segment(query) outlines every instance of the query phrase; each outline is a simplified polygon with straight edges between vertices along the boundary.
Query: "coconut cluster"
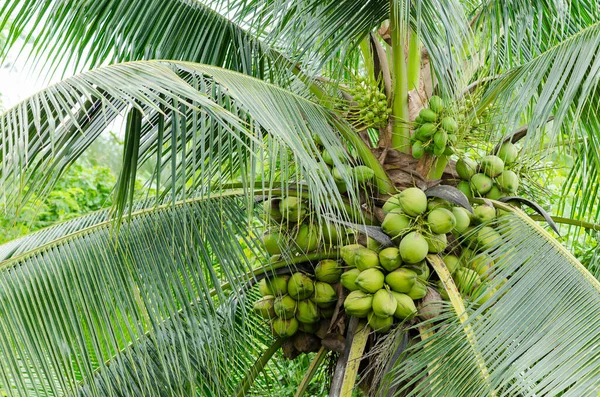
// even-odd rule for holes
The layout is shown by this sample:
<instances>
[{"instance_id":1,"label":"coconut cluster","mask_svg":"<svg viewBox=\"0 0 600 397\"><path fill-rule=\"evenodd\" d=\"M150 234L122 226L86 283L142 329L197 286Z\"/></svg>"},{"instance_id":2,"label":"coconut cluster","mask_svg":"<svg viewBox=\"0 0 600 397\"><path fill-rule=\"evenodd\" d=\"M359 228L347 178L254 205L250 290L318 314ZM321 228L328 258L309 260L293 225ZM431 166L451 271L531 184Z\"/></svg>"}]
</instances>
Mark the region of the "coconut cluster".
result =
<instances>
[{"instance_id":1,"label":"coconut cluster","mask_svg":"<svg viewBox=\"0 0 600 397\"><path fill-rule=\"evenodd\" d=\"M374 171L367 166L361 165L352 165L344 163L345 156L344 149L340 148L327 150L325 148L321 153L324 165L319 171L329 172L332 176L340 193L346 193L347 189L343 175L343 174L350 175L361 185L371 181L374 177ZM334 161L334 155L339 161L343 162L341 166L335 166ZM339 168L343 166L343 170Z\"/></svg>"},{"instance_id":2,"label":"coconut cluster","mask_svg":"<svg viewBox=\"0 0 600 397\"><path fill-rule=\"evenodd\" d=\"M444 105L444 101L438 96L433 95L429 100L428 107L422 109L415 120L415 131L411 138L412 146L412 154L414 158L418 159L422 157L425 152L432 153L437 156L446 155L450 155L454 153L453 148L457 141L456 133L459 127L456 119L451 113L449 108Z\"/></svg>"},{"instance_id":3,"label":"coconut cluster","mask_svg":"<svg viewBox=\"0 0 600 397\"><path fill-rule=\"evenodd\" d=\"M471 226L454 234L461 243L460 247L456 247L452 253L443 257L445 263L462 295L481 304L485 303L496 290L490 286L491 279L495 276L493 270L495 266L494 260L488 252L503 243L502 231L509 229L497 227L508 221L507 215L501 214L494 207L484 204L475 207L474 212L471 216ZM443 298L449 299L443 286L438 285L438 290Z\"/></svg>"},{"instance_id":4,"label":"coconut cluster","mask_svg":"<svg viewBox=\"0 0 600 397\"><path fill-rule=\"evenodd\" d=\"M291 342L298 353L306 353L318 350L321 345L321 341L327 333L338 299L336 288L342 273L342 268L336 260L322 260L316 265L314 275L300 272L268 278L263 278L258 285L262 297L254 303L254 310L259 316L268 321L274 335L281 338L292 338Z\"/></svg>"},{"instance_id":5,"label":"coconut cluster","mask_svg":"<svg viewBox=\"0 0 600 397\"><path fill-rule=\"evenodd\" d=\"M461 179L458 183L457 188L463 192L467 197L484 197L496 200L502 197L515 194L519 188L520 179L516 172L510 169L518 157L518 151L514 144L506 141L501 147L497 155L488 155L483 157L479 163L466 157L459 159L456 164L456 171Z\"/></svg>"},{"instance_id":6,"label":"coconut cluster","mask_svg":"<svg viewBox=\"0 0 600 397\"><path fill-rule=\"evenodd\" d=\"M375 81L371 81L360 79L359 84L348 91L353 97L354 102L358 105L358 109L350 109L349 119L356 123L368 126L379 127L387 124L389 116L393 110L388 106L388 101L386 95L379 89L378 85Z\"/></svg>"}]
</instances>

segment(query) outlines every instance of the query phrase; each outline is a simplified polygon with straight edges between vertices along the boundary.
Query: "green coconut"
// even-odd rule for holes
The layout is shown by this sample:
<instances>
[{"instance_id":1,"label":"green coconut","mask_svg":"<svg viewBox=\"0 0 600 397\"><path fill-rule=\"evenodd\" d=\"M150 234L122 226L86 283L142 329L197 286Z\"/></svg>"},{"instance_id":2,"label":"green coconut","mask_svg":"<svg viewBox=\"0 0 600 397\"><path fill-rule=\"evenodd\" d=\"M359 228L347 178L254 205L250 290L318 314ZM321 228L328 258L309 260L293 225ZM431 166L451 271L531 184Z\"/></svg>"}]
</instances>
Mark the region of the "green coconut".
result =
<instances>
[{"instance_id":1,"label":"green coconut","mask_svg":"<svg viewBox=\"0 0 600 397\"><path fill-rule=\"evenodd\" d=\"M493 185L492 179L488 176L482 173L478 173L473 175L470 181L470 187L473 192L481 196L484 195L490 191Z\"/></svg>"},{"instance_id":2,"label":"green coconut","mask_svg":"<svg viewBox=\"0 0 600 397\"><path fill-rule=\"evenodd\" d=\"M448 301L449 299L450 301L449 296L441 281L442 280L437 280L435 284L436 288L442 299Z\"/></svg>"},{"instance_id":3,"label":"green coconut","mask_svg":"<svg viewBox=\"0 0 600 397\"><path fill-rule=\"evenodd\" d=\"M499 157L494 155L489 155L484 157L481 161L481 169L487 176L492 177L496 177L504 171L504 164L503 160Z\"/></svg>"},{"instance_id":4,"label":"green coconut","mask_svg":"<svg viewBox=\"0 0 600 397\"><path fill-rule=\"evenodd\" d=\"M285 338L291 337L297 332L299 325L298 321L294 318L286 319L278 318L273 320L272 324L273 332L280 337Z\"/></svg>"},{"instance_id":5,"label":"green coconut","mask_svg":"<svg viewBox=\"0 0 600 397\"><path fill-rule=\"evenodd\" d=\"M332 154L336 156L338 160L339 161L344 162L347 157L346 151L341 148L331 148L333 149L323 151L322 154L323 161L329 165L332 166L334 165L334 162Z\"/></svg>"},{"instance_id":6,"label":"green coconut","mask_svg":"<svg viewBox=\"0 0 600 397\"><path fill-rule=\"evenodd\" d=\"M450 205L447 201L440 198L435 197L435 198L428 200L428 208L427 206L428 211L431 211L437 208L441 208L450 209Z\"/></svg>"},{"instance_id":7,"label":"green coconut","mask_svg":"<svg viewBox=\"0 0 600 397\"><path fill-rule=\"evenodd\" d=\"M263 318L267 319L276 318L276 313L274 309L274 305L275 297L271 295L266 295L261 298L254 303L253 308L254 312Z\"/></svg>"},{"instance_id":8,"label":"green coconut","mask_svg":"<svg viewBox=\"0 0 600 397\"><path fill-rule=\"evenodd\" d=\"M262 278L258 283L259 291L262 297L263 296L273 295L273 293L268 284L266 278Z\"/></svg>"},{"instance_id":9,"label":"green coconut","mask_svg":"<svg viewBox=\"0 0 600 397\"><path fill-rule=\"evenodd\" d=\"M306 299L307 300L302 300L298 302L297 306L296 315L296 319L301 322L306 323L314 323L320 321L320 316L318 308L316 304L310 300Z\"/></svg>"},{"instance_id":10,"label":"green coconut","mask_svg":"<svg viewBox=\"0 0 600 397\"><path fill-rule=\"evenodd\" d=\"M383 288L375 292L373 296L372 305L372 309L375 314L380 317L388 317L393 315L396 309L397 303L394 297L391 292L384 288Z\"/></svg>"},{"instance_id":11,"label":"green coconut","mask_svg":"<svg viewBox=\"0 0 600 397\"><path fill-rule=\"evenodd\" d=\"M435 124L427 122L423 124L415 131L414 138L421 141L426 141L437 132L437 128Z\"/></svg>"},{"instance_id":12,"label":"green coconut","mask_svg":"<svg viewBox=\"0 0 600 397\"><path fill-rule=\"evenodd\" d=\"M510 193L514 193L518 190L519 184L519 179L518 175L514 172L510 170L505 170L496 178L496 182L500 185L501 189L505 191Z\"/></svg>"},{"instance_id":13,"label":"green coconut","mask_svg":"<svg viewBox=\"0 0 600 397\"><path fill-rule=\"evenodd\" d=\"M428 247L428 253L439 253L445 250L448 244L446 234L436 234L432 235L425 236L425 240L427 241Z\"/></svg>"},{"instance_id":14,"label":"green coconut","mask_svg":"<svg viewBox=\"0 0 600 397\"><path fill-rule=\"evenodd\" d=\"M410 263L408 264L421 262L427 256L429 249L429 245L426 239L422 235L417 232L412 232L403 237L400 243L399 248L400 254L403 262Z\"/></svg>"},{"instance_id":15,"label":"green coconut","mask_svg":"<svg viewBox=\"0 0 600 397\"><path fill-rule=\"evenodd\" d=\"M463 233L470 225L471 219L469 211L464 208L460 207L453 207L452 212L456 220L456 224L454 230L459 233Z\"/></svg>"},{"instance_id":16,"label":"green coconut","mask_svg":"<svg viewBox=\"0 0 600 397\"><path fill-rule=\"evenodd\" d=\"M382 268L388 272L390 272L400 267L402 262L400 255L399 249L394 247L389 247L382 250L379 254L379 262Z\"/></svg>"},{"instance_id":17,"label":"green coconut","mask_svg":"<svg viewBox=\"0 0 600 397\"><path fill-rule=\"evenodd\" d=\"M341 248L340 251L340 255L341 257L347 265L353 267L355 266L355 262L356 252L360 249L366 248L360 244L349 244L351 245L346 245Z\"/></svg>"},{"instance_id":18,"label":"green coconut","mask_svg":"<svg viewBox=\"0 0 600 397\"><path fill-rule=\"evenodd\" d=\"M295 242L298 249L302 252L309 252L314 250L318 247L319 243L319 230L315 225L311 224L303 224L299 226L299 227L295 237Z\"/></svg>"},{"instance_id":19,"label":"green coconut","mask_svg":"<svg viewBox=\"0 0 600 397\"><path fill-rule=\"evenodd\" d=\"M513 143L509 142L504 142L501 146L498 152L498 157L503 160L505 164L510 164L517 160L518 155L518 151L516 147Z\"/></svg>"},{"instance_id":20,"label":"green coconut","mask_svg":"<svg viewBox=\"0 0 600 397\"><path fill-rule=\"evenodd\" d=\"M367 236L366 243L366 248L367 248L378 253L381 249L381 243L379 242L375 239L369 236Z\"/></svg>"},{"instance_id":21,"label":"green coconut","mask_svg":"<svg viewBox=\"0 0 600 397\"><path fill-rule=\"evenodd\" d=\"M437 113L438 113L442 112L444 108L444 104L442 98L436 95L433 95L429 100L429 108L433 111Z\"/></svg>"},{"instance_id":22,"label":"green coconut","mask_svg":"<svg viewBox=\"0 0 600 397\"><path fill-rule=\"evenodd\" d=\"M457 270L460 266L460 262L458 257L454 255L450 254L443 256L443 260L450 273L452 273Z\"/></svg>"},{"instance_id":23,"label":"green coconut","mask_svg":"<svg viewBox=\"0 0 600 397\"><path fill-rule=\"evenodd\" d=\"M493 268L494 264L494 260L489 254L485 253L481 253L474 257L473 257L469 263L469 268L476 271L481 277L485 277L486 274Z\"/></svg>"},{"instance_id":24,"label":"green coconut","mask_svg":"<svg viewBox=\"0 0 600 397\"><path fill-rule=\"evenodd\" d=\"M347 289L351 291L354 291L359 289L358 285L356 285L356 279L361 272L361 271L355 268L356 269L352 269L348 270L342 274L340 278L341 282L342 285Z\"/></svg>"},{"instance_id":25,"label":"green coconut","mask_svg":"<svg viewBox=\"0 0 600 397\"><path fill-rule=\"evenodd\" d=\"M444 117L441 121L441 126L445 131L449 133L453 133L457 131L458 129L458 124L454 118L450 116L446 117Z\"/></svg>"},{"instance_id":26,"label":"green coconut","mask_svg":"<svg viewBox=\"0 0 600 397\"><path fill-rule=\"evenodd\" d=\"M417 278L417 274L414 270L406 268L399 268L389 273L385 278L385 283L394 291L404 293L408 293L412 288Z\"/></svg>"},{"instance_id":27,"label":"green coconut","mask_svg":"<svg viewBox=\"0 0 600 397\"><path fill-rule=\"evenodd\" d=\"M368 268L359 274L355 281L356 285L363 291L367 293L374 293L383 287L385 276L381 271L376 268Z\"/></svg>"},{"instance_id":28,"label":"green coconut","mask_svg":"<svg viewBox=\"0 0 600 397\"><path fill-rule=\"evenodd\" d=\"M402 320L407 319L413 317L417 313L417 309L415 305L413 300L406 294L392 291L392 295L393 295L397 302L396 311L395 309L394 317Z\"/></svg>"},{"instance_id":29,"label":"green coconut","mask_svg":"<svg viewBox=\"0 0 600 397\"><path fill-rule=\"evenodd\" d=\"M306 213L306 206L303 204L301 199L297 197L290 196L281 200L279 204L279 208L281 213L283 217L289 221L299 223L304 217Z\"/></svg>"},{"instance_id":30,"label":"green coconut","mask_svg":"<svg viewBox=\"0 0 600 397\"><path fill-rule=\"evenodd\" d=\"M494 207L483 204L485 205L480 205L474 208L474 216L476 220L480 223L484 223L493 221L496 217L496 211Z\"/></svg>"},{"instance_id":31,"label":"green coconut","mask_svg":"<svg viewBox=\"0 0 600 397\"><path fill-rule=\"evenodd\" d=\"M384 213L388 213L392 211L392 210L399 209L401 208L400 201L400 194L396 194L387 199L382 208L384 212Z\"/></svg>"},{"instance_id":32,"label":"green coconut","mask_svg":"<svg viewBox=\"0 0 600 397\"><path fill-rule=\"evenodd\" d=\"M411 218L406 215L402 213L394 212L389 212L385 217L381 227L384 232L390 237L395 238L401 236L405 234L410 230Z\"/></svg>"},{"instance_id":33,"label":"green coconut","mask_svg":"<svg viewBox=\"0 0 600 397\"><path fill-rule=\"evenodd\" d=\"M269 233L265 233L262 238L262 242L265 249L270 255L277 255L281 254L282 250L281 249L285 241L283 236L278 232L271 232Z\"/></svg>"},{"instance_id":34,"label":"green coconut","mask_svg":"<svg viewBox=\"0 0 600 397\"><path fill-rule=\"evenodd\" d=\"M340 239L337 227L332 223L326 222L322 222L320 228L323 241L333 244L338 244Z\"/></svg>"},{"instance_id":35,"label":"green coconut","mask_svg":"<svg viewBox=\"0 0 600 397\"><path fill-rule=\"evenodd\" d=\"M297 302L288 295L283 295L275 298L274 303L274 310L278 317L285 319L289 319L295 316L297 306Z\"/></svg>"},{"instance_id":36,"label":"green coconut","mask_svg":"<svg viewBox=\"0 0 600 397\"><path fill-rule=\"evenodd\" d=\"M442 130L437 130L439 131L436 131L433 137L434 146L438 149L443 151L445 148L447 144L448 140L448 134L446 131Z\"/></svg>"},{"instance_id":37,"label":"green coconut","mask_svg":"<svg viewBox=\"0 0 600 397\"><path fill-rule=\"evenodd\" d=\"M422 142L418 140L412 144L412 155L415 159L419 159L424 155L425 151L425 149Z\"/></svg>"},{"instance_id":38,"label":"green coconut","mask_svg":"<svg viewBox=\"0 0 600 397\"><path fill-rule=\"evenodd\" d=\"M473 193L471 189L470 184L468 181L460 180L457 185L457 189L459 190L469 199L473 197Z\"/></svg>"},{"instance_id":39,"label":"green coconut","mask_svg":"<svg viewBox=\"0 0 600 397\"><path fill-rule=\"evenodd\" d=\"M338 282L343 271L336 260L329 259L325 259L320 261L315 268L315 276L317 280L332 284Z\"/></svg>"},{"instance_id":40,"label":"green coconut","mask_svg":"<svg viewBox=\"0 0 600 397\"><path fill-rule=\"evenodd\" d=\"M290 276L288 275L284 275L282 276L278 276L267 280L267 284L271 291L273 295L278 296L287 294L287 287Z\"/></svg>"},{"instance_id":41,"label":"green coconut","mask_svg":"<svg viewBox=\"0 0 600 397\"><path fill-rule=\"evenodd\" d=\"M367 294L362 291L358 290L351 292L346 298L344 302L344 306L345 312L349 315L361 318L366 318L372 308L372 303L373 297L371 294Z\"/></svg>"},{"instance_id":42,"label":"green coconut","mask_svg":"<svg viewBox=\"0 0 600 397\"><path fill-rule=\"evenodd\" d=\"M265 200L263 203L263 207L266 220L280 221L282 219L282 215L279 209L279 200L273 199L269 200Z\"/></svg>"},{"instance_id":43,"label":"green coconut","mask_svg":"<svg viewBox=\"0 0 600 397\"><path fill-rule=\"evenodd\" d=\"M460 291L464 293L468 294L475 290L481 283L480 276L476 272L471 269L465 268L459 268L454 274L454 279Z\"/></svg>"},{"instance_id":44,"label":"green coconut","mask_svg":"<svg viewBox=\"0 0 600 397\"><path fill-rule=\"evenodd\" d=\"M482 285L474 291L471 295L471 299L475 302L480 305L482 305L488 301L497 291L496 289L490 287L485 285Z\"/></svg>"},{"instance_id":45,"label":"green coconut","mask_svg":"<svg viewBox=\"0 0 600 397\"><path fill-rule=\"evenodd\" d=\"M428 122L434 122L436 121L438 117L437 113L430 109L424 108L419 112L419 116L421 117L423 121Z\"/></svg>"},{"instance_id":46,"label":"green coconut","mask_svg":"<svg viewBox=\"0 0 600 397\"><path fill-rule=\"evenodd\" d=\"M414 217L423 213L427 210L427 197L421 189L417 188L408 188L399 193L399 199L400 205L404 213L410 216Z\"/></svg>"},{"instance_id":47,"label":"green coconut","mask_svg":"<svg viewBox=\"0 0 600 397\"><path fill-rule=\"evenodd\" d=\"M469 158L465 157L460 159L456 163L456 170L460 178L466 181L469 181L473 175L477 172L477 163L473 160Z\"/></svg>"},{"instance_id":48,"label":"green coconut","mask_svg":"<svg viewBox=\"0 0 600 397\"><path fill-rule=\"evenodd\" d=\"M314 287L313 282L309 277L302 273L296 271L290 278L288 282L288 293L293 299L298 300L303 300L308 298L312 295L314 291Z\"/></svg>"},{"instance_id":49,"label":"green coconut","mask_svg":"<svg viewBox=\"0 0 600 397\"><path fill-rule=\"evenodd\" d=\"M366 248L362 248L356 251L355 260L355 265L361 272L369 268L374 268L379 266L379 257L378 253L370 249Z\"/></svg>"},{"instance_id":50,"label":"green coconut","mask_svg":"<svg viewBox=\"0 0 600 397\"><path fill-rule=\"evenodd\" d=\"M333 167L331 172L335 182L338 183L345 183L344 175L348 176L352 173L352 169L350 166L346 165L342 165L337 167Z\"/></svg>"},{"instance_id":51,"label":"green coconut","mask_svg":"<svg viewBox=\"0 0 600 397\"><path fill-rule=\"evenodd\" d=\"M427 293L427 288L425 284L422 280L417 279L415 283L411 289L407 294L411 299L415 300L422 299Z\"/></svg>"},{"instance_id":52,"label":"green coconut","mask_svg":"<svg viewBox=\"0 0 600 397\"><path fill-rule=\"evenodd\" d=\"M503 192L502 191L498 186L497 184L493 184L493 185L489 192L487 193L486 193L485 197L492 200L497 200L504 196Z\"/></svg>"},{"instance_id":53,"label":"green coconut","mask_svg":"<svg viewBox=\"0 0 600 397\"><path fill-rule=\"evenodd\" d=\"M430 274L430 269L426 261L423 261L419 263L406 266L410 269L415 271L418 279L425 281L429 278Z\"/></svg>"},{"instance_id":54,"label":"green coconut","mask_svg":"<svg viewBox=\"0 0 600 397\"><path fill-rule=\"evenodd\" d=\"M477 234L477 241L484 250L492 249L496 247L502 243L502 237L499 232L494 229L490 227L486 226L481 229Z\"/></svg>"},{"instance_id":55,"label":"green coconut","mask_svg":"<svg viewBox=\"0 0 600 397\"><path fill-rule=\"evenodd\" d=\"M444 234L450 232L456 225L456 219L454 215L450 210L443 208L435 208L428 214L427 218L427 222L432 232L436 234Z\"/></svg>"},{"instance_id":56,"label":"green coconut","mask_svg":"<svg viewBox=\"0 0 600 397\"><path fill-rule=\"evenodd\" d=\"M353 168L352 171L353 174L358 183L364 183L373 179L375 174L373 170L367 166L361 165Z\"/></svg>"},{"instance_id":57,"label":"green coconut","mask_svg":"<svg viewBox=\"0 0 600 397\"><path fill-rule=\"evenodd\" d=\"M337 302L337 295L333 287L329 284L325 282L318 281L314 283L314 292L310 299L312 301L320 307L325 308L330 307Z\"/></svg>"},{"instance_id":58,"label":"green coconut","mask_svg":"<svg viewBox=\"0 0 600 397\"><path fill-rule=\"evenodd\" d=\"M393 324L393 317L381 317L377 316L374 312L370 312L368 316L368 325L377 333L388 333L391 328Z\"/></svg>"}]
</instances>

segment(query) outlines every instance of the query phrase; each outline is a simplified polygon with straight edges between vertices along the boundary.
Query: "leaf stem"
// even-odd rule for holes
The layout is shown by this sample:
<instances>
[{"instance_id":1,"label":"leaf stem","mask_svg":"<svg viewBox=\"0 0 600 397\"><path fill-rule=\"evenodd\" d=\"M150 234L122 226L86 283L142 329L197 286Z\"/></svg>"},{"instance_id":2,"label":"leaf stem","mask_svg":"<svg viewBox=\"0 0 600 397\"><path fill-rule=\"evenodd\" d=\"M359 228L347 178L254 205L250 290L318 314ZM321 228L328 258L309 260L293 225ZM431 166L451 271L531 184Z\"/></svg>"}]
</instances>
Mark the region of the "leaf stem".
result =
<instances>
[{"instance_id":1,"label":"leaf stem","mask_svg":"<svg viewBox=\"0 0 600 397\"><path fill-rule=\"evenodd\" d=\"M418 35L415 31L411 30L409 45L408 62L408 89L411 90L416 89L418 90L420 82L420 73L421 51L420 40Z\"/></svg>"},{"instance_id":2,"label":"leaf stem","mask_svg":"<svg viewBox=\"0 0 600 397\"><path fill-rule=\"evenodd\" d=\"M242 380L241 386L237 394L237 397L244 397L254 382L256 378L264 368L268 362L276 352L281 346L283 342L283 338L278 338L263 354L254 364L250 369L243 381Z\"/></svg>"},{"instance_id":3,"label":"leaf stem","mask_svg":"<svg viewBox=\"0 0 600 397\"><path fill-rule=\"evenodd\" d=\"M393 118L392 133L392 148L405 153L409 153L410 139L410 131L407 124L409 120L408 101L408 85L407 66L405 56L404 48L406 32L399 25L400 15L397 15L396 4L395 0L390 0L390 28L392 47L393 60L392 64L393 76L393 90L392 113Z\"/></svg>"}]
</instances>

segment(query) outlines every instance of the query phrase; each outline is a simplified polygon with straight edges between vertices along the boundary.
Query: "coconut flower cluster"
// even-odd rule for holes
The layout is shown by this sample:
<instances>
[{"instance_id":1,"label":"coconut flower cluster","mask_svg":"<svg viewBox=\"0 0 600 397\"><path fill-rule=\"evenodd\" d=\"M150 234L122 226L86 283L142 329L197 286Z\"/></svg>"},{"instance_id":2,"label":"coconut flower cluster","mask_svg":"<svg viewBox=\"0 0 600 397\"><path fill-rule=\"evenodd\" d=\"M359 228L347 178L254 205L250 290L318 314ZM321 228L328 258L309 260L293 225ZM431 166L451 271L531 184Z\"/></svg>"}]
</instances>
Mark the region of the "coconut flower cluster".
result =
<instances>
[{"instance_id":1,"label":"coconut flower cluster","mask_svg":"<svg viewBox=\"0 0 600 397\"><path fill-rule=\"evenodd\" d=\"M501 147L497 155L492 155L484 156L479 163L466 157L459 159L456 164L456 170L461 180L456 187L468 197L484 197L495 200L508 195L514 195L518 190L520 179L516 172L510 169L515 162L518 156L518 151L514 144L510 142L505 142Z\"/></svg>"},{"instance_id":2,"label":"coconut flower cluster","mask_svg":"<svg viewBox=\"0 0 600 397\"><path fill-rule=\"evenodd\" d=\"M338 300L335 285L339 282L342 270L337 261L333 260L322 260L316 266L312 275L300 272L268 278L263 278L258 285L262 297L254 303L254 310L259 316L268 321L274 335L281 338L291 338L292 345L297 353L306 353L318 350L321 345L320 341L326 334Z\"/></svg>"},{"instance_id":3,"label":"coconut flower cluster","mask_svg":"<svg viewBox=\"0 0 600 397\"><path fill-rule=\"evenodd\" d=\"M458 123L451 111L444 103L443 99L435 95L429 99L428 106L420 111L414 122L415 131L411 138L412 146L412 154L414 158L419 159L427 152L432 153L437 156L446 155L450 155L454 153L453 147L457 142Z\"/></svg>"},{"instance_id":4,"label":"coconut flower cluster","mask_svg":"<svg viewBox=\"0 0 600 397\"><path fill-rule=\"evenodd\" d=\"M388 105L388 101L386 95L379 88L377 82L363 79L359 79L358 84L348 91L351 96L358 107L349 107L349 111L348 119L355 123L368 126L379 127L385 125L387 122L392 110Z\"/></svg>"}]
</instances>

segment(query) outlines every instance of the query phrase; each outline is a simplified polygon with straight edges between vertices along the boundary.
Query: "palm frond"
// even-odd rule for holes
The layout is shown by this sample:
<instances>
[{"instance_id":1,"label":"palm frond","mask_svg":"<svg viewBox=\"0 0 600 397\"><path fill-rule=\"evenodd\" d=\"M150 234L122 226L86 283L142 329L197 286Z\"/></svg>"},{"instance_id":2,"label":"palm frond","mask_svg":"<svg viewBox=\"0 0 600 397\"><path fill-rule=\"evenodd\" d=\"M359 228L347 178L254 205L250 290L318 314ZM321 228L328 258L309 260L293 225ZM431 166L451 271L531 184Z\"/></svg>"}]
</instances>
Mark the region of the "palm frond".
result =
<instances>
[{"instance_id":1,"label":"palm frond","mask_svg":"<svg viewBox=\"0 0 600 397\"><path fill-rule=\"evenodd\" d=\"M309 193L316 208L346 218L341 196L330 173L314 173L320 166L321 155L312 136L317 134L326 149L342 146L340 132L349 136L352 132L349 126L338 120L324 108L290 92L242 74L211 66L179 62L141 61L101 68L73 77L44 90L6 112L0 119L2 166L0 170L2 185L0 196L8 207L18 208L30 195L47 191L68 165L78 158L109 124L132 109L137 109L142 115L138 148L128 153L128 161L135 165L127 171L128 175L121 173L121 182L135 176L134 168L150 163L155 165L156 189L175 198L189 190L193 194L209 194L223 184L235 182L254 187L255 183L262 183L269 189L272 182L267 182L276 168L281 171L281 178L275 182L286 190L300 174L305 178L300 188ZM123 208L129 197L125 194L117 194L116 208ZM348 154L341 154L335 157L336 164L351 160ZM349 187L357 185L348 171L343 175ZM358 202L350 191L350 201L357 208ZM126 142L130 137L130 131L126 131Z\"/></svg>"},{"instance_id":2,"label":"palm frond","mask_svg":"<svg viewBox=\"0 0 600 397\"><path fill-rule=\"evenodd\" d=\"M494 275L489 288L497 288L490 299L482 305L465 300L468 321L461 325L457 318L463 313L451 312L449 318L434 326L436 333L425 341L407 349L410 353L394 369L390 379L402 389L415 388L406 395L428 395L445 396L468 395L493 395L528 396L541 395L594 396L600 386L600 375L597 364L600 357L597 341L600 334L600 283L567 251L543 229L518 210L498 226L503 239L488 251L496 262L488 274ZM485 365L488 377L482 377L480 359ZM472 333L475 343L468 337L467 329Z\"/></svg>"}]
</instances>

